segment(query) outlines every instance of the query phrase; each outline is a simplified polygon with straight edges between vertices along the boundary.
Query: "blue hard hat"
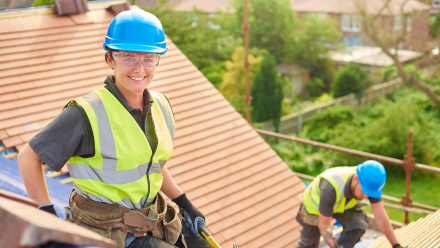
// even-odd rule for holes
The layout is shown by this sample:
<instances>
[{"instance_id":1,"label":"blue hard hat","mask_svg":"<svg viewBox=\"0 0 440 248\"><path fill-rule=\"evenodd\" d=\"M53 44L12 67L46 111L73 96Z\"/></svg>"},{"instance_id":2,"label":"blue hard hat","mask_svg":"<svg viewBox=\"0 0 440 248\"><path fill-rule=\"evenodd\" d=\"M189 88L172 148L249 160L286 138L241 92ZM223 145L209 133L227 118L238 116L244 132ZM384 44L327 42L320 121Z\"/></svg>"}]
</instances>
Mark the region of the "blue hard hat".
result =
<instances>
[{"instance_id":1,"label":"blue hard hat","mask_svg":"<svg viewBox=\"0 0 440 248\"><path fill-rule=\"evenodd\" d=\"M356 170L363 192L368 196L372 198L379 198L381 197L386 180L386 172L384 166L380 163L376 161L372 160L368 160L358 165Z\"/></svg>"},{"instance_id":2,"label":"blue hard hat","mask_svg":"<svg viewBox=\"0 0 440 248\"><path fill-rule=\"evenodd\" d=\"M162 25L157 17L152 14L139 9L135 9L133 10L123 11L116 16L112 21L108 29L107 35L103 44L103 48L107 51L108 49L129 51L140 52L157 53L161 55L165 54L167 50L164 31Z\"/></svg>"}]
</instances>

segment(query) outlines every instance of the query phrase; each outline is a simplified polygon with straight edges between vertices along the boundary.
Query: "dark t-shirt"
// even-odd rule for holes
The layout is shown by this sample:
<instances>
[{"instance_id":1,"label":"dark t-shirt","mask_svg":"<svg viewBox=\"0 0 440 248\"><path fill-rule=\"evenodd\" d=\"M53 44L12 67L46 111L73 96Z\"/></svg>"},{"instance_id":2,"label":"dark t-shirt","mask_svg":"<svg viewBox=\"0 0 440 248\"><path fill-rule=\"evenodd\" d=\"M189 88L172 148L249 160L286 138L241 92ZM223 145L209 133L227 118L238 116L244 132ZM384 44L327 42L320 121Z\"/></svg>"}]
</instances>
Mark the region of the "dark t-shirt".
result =
<instances>
[{"instance_id":1,"label":"dark t-shirt","mask_svg":"<svg viewBox=\"0 0 440 248\"><path fill-rule=\"evenodd\" d=\"M30 140L29 144L32 148L51 169L58 171L63 167L70 157L78 156L87 157L94 156L95 150L93 133L88 134L88 130L92 130L89 121L81 116L80 106L67 106L58 116ZM112 78L108 77L105 81L105 87L112 93L131 115L145 134L151 147L156 147L157 139L154 132L150 110L152 105L153 99L147 89L144 90L144 116L140 109L132 107L116 87Z\"/></svg>"},{"instance_id":2,"label":"dark t-shirt","mask_svg":"<svg viewBox=\"0 0 440 248\"><path fill-rule=\"evenodd\" d=\"M333 216L333 206L335 205L336 201L336 193L335 188L331 185L329 181L325 179L322 179L320 183L320 197L319 212L323 215L329 217ZM344 194L346 198L346 203L347 203L353 198L353 194L350 190L350 185L352 181L353 176L351 177L350 177L344 188ZM369 198L370 203L376 203L381 201L383 199L379 198L373 198L369 197L368 200Z\"/></svg>"}]
</instances>

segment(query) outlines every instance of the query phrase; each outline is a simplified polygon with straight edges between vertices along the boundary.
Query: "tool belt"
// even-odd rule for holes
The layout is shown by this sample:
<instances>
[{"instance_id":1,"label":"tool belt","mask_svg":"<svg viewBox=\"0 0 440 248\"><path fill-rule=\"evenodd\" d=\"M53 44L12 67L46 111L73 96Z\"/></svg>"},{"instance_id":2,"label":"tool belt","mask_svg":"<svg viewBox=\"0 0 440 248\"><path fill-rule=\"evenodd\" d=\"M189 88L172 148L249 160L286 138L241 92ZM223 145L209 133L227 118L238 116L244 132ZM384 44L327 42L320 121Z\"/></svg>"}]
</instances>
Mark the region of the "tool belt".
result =
<instances>
[{"instance_id":1,"label":"tool belt","mask_svg":"<svg viewBox=\"0 0 440 248\"><path fill-rule=\"evenodd\" d=\"M66 220L70 222L84 227L115 241L118 248L125 248L125 240L127 233L131 233L136 237L147 236L149 231L152 237L165 241L173 247L181 232L181 216L171 205L167 203L162 195L158 193L155 203L148 208L132 210L104 203L93 201L85 198L72 191L70 198L70 207L65 207L66 213Z\"/></svg>"},{"instance_id":2,"label":"tool belt","mask_svg":"<svg viewBox=\"0 0 440 248\"><path fill-rule=\"evenodd\" d=\"M310 214L306 211L305 206L302 204L299 211L299 215L301 219L302 219L304 223L313 226L318 226L319 222L319 216Z\"/></svg>"}]
</instances>

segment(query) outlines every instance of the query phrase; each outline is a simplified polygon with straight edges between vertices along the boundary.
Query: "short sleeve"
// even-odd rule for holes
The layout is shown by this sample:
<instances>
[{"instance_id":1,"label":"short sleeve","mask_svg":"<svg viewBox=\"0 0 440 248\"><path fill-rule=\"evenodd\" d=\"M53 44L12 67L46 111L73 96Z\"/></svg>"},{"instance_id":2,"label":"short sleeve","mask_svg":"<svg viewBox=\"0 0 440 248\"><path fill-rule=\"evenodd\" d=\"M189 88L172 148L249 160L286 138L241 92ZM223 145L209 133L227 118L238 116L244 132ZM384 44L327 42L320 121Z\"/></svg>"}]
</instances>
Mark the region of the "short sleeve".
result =
<instances>
[{"instance_id":1,"label":"short sleeve","mask_svg":"<svg viewBox=\"0 0 440 248\"><path fill-rule=\"evenodd\" d=\"M320 197L319 210L320 214L321 214L327 217L331 217L333 214L333 206L335 205L336 201L336 192L334 188L330 183L330 182L325 179L322 179L320 183Z\"/></svg>"},{"instance_id":2,"label":"short sleeve","mask_svg":"<svg viewBox=\"0 0 440 248\"><path fill-rule=\"evenodd\" d=\"M50 168L58 172L71 157L78 156L94 156L94 147L93 136L88 138L87 131L87 127L91 130L89 122L86 123L80 113L80 106L72 105L66 107L58 116L38 133L29 141L29 145ZM89 127L85 126L88 124Z\"/></svg>"},{"instance_id":3,"label":"short sleeve","mask_svg":"<svg viewBox=\"0 0 440 248\"><path fill-rule=\"evenodd\" d=\"M369 198L370 203L377 203L382 201L382 198L373 198L369 197L368 200Z\"/></svg>"}]
</instances>

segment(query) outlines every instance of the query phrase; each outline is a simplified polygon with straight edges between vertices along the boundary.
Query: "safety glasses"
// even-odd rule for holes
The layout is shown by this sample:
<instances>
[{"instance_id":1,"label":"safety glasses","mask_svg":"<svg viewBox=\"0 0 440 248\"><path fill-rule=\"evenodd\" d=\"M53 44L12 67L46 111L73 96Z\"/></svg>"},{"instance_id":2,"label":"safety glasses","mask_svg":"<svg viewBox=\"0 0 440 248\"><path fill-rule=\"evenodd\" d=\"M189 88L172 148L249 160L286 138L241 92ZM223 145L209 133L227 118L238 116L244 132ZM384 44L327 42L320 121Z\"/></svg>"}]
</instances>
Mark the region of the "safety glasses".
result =
<instances>
[{"instance_id":1,"label":"safety glasses","mask_svg":"<svg viewBox=\"0 0 440 248\"><path fill-rule=\"evenodd\" d=\"M113 51L111 54L113 59L122 64L128 66L132 66L136 65L139 60L141 60L144 67L153 67L158 65L159 64L160 56L161 55L153 53L143 54L138 54L133 52L121 51Z\"/></svg>"}]
</instances>

